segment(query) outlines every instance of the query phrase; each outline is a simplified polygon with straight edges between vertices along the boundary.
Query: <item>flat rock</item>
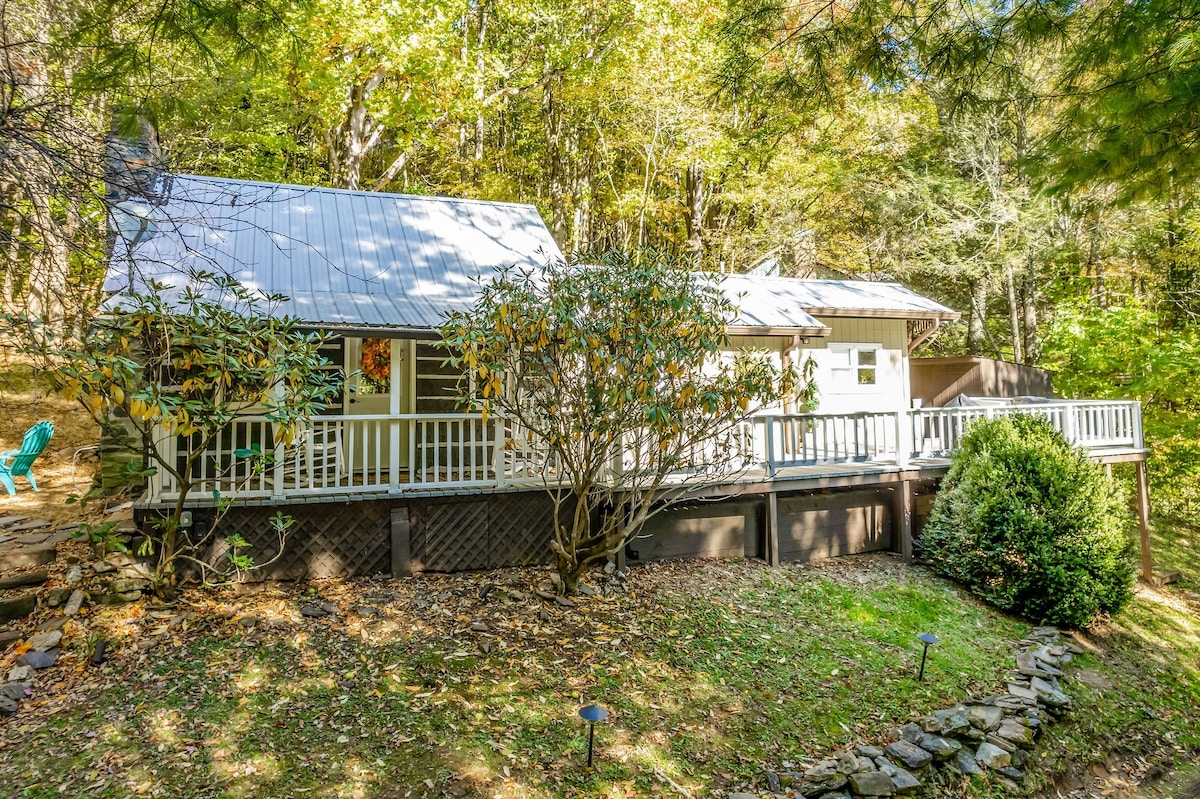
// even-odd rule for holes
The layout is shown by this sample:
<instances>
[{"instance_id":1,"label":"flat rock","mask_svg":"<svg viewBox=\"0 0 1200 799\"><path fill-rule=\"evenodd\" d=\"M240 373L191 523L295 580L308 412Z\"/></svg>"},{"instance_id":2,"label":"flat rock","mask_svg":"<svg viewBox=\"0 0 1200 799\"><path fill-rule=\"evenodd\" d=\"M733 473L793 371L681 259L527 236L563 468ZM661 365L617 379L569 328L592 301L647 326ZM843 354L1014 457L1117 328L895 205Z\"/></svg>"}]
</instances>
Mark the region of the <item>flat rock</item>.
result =
<instances>
[{"instance_id":1,"label":"flat rock","mask_svg":"<svg viewBox=\"0 0 1200 799\"><path fill-rule=\"evenodd\" d=\"M1003 710L998 707L987 705L972 705L967 708L967 716L972 726L982 730L991 730L999 725L1004 716Z\"/></svg>"},{"instance_id":2,"label":"flat rock","mask_svg":"<svg viewBox=\"0 0 1200 799\"><path fill-rule=\"evenodd\" d=\"M0 517L0 528L9 528L18 523L26 520L30 517L17 515L15 516L8 516Z\"/></svg>"},{"instance_id":3,"label":"flat rock","mask_svg":"<svg viewBox=\"0 0 1200 799\"><path fill-rule=\"evenodd\" d=\"M907 740L899 740L887 745L886 750L887 754L896 759L907 769L919 769L929 764L933 759L933 755L917 745Z\"/></svg>"},{"instance_id":4,"label":"flat rock","mask_svg":"<svg viewBox=\"0 0 1200 799\"><path fill-rule=\"evenodd\" d=\"M0 598L0 622L6 622L22 618L30 614L37 608L37 596L31 592L17 596Z\"/></svg>"},{"instance_id":5,"label":"flat rock","mask_svg":"<svg viewBox=\"0 0 1200 799\"><path fill-rule=\"evenodd\" d=\"M28 681L19 681L0 684L0 696L5 696L14 701L22 701L32 694L32 683Z\"/></svg>"},{"instance_id":6,"label":"flat rock","mask_svg":"<svg viewBox=\"0 0 1200 799\"><path fill-rule=\"evenodd\" d=\"M998 728L995 734L999 737L1013 742L1018 745L1031 746L1034 741L1033 731L1027 726L1021 724L1014 720L1009 719L1005 719Z\"/></svg>"},{"instance_id":7,"label":"flat rock","mask_svg":"<svg viewBox=\"0 0 1200 799\"><path fill-rule=\"evenodd\" d=\"M836 755L837 767L838 772L848 775L861 770L859 766L858 758L852 752L843 750Z\"/></svg>"},{"instance_id":8,"label":"flat rock","mask_svg":"<svg viewBox=\"0 0 1200 799\"><path fill-rule=\"evenodd\" d=\"M925 732L921 726L913 722L909 722L901 726L898 730L898 737L913 744L917 744Z\"/></svg>"},{"instance_id":9,"label":"flat rock","mask_svg":"<svg viewBox=\"0 0 1200 799\"><path fill-rule=\"evenodd\" d=\"M895 788L895 792L899 794L906 794L915 791L921 787L921 781L905 769L896 769L896 774L889 775Z\"/></svg>"},{"instance_id":10,"label":"flat rock","mask_svg":"<svg viewBox=\"0 0 1200 799\"><path fill-rule=\"evenodd\" d=\"M997 770L1011 765L1011 754L1003 749L994 745L989 742L984 742L980 746L976 753L975 758L979 763L992 769Z\"/></svg>"},{"instance_id":11,"label":"flat rock","mask_svg":"<svg viewBox=\"0 0 1200 799\"><path fill-rule=\"evenodd\" d=\"M847 778L852 792L857 796L892 796L897 792L891 777L878 771L867 771L850 774Z\"/></svg>"},{"instance_id":12,"label":"flat rock","mask_svg":"<svg viewBox=\"0 0 1200 799\"><path fill-rule=\"evenodd\" d=\"M965 731L971 726L964 706L948 709L935 711L934 716L937 721L942 735L954 735Z\"/></svg>"},{"instance_id":13,"label":"flat rock","mask_svg":"<svg viewBox=\"0 0 1200 799\"><path fill-rule=\"evenodd\" d=\"M0 650L2 650L14 641L22 640L23 637L21 633L15 630L0 630Z\"/></svg>"},{"instance_id":14,"label":"flat rock","mask_svg":"<svg viewBox=\"0 0 1200 799\"><path fill-rule=\"evenodd\" d=\"M313 618L321 618L330 615L330 612L323 607L311 604L301 607L300 612L302 616Z\"/></svg>"},{"instance_id":15,"label":"flat rock","mask_svg":"<svg viewBox=\"0 0 1200 799\"><path fill-rule=\"evenodd\" d=\"M39 623L35 628L37 632L43 632L61 630L69 620L66 616L54 618L48 618Z\"/></svg>"},{"instance_id":16,"label":"flat rock","mask_svg":"<svg viewBox=\"0 0 1200 799\"><path fill-rule=\"evenodd\" d=\"M887 759L884 757L875 758L875 763L878 770L892 777L899 769Z\"/></svg>"},{"instance_id":17,"label":"flat rock","mask_svg":"<svg viewBox=\"0 0 1200 799\"><path fill-rule=\"evenodd\" d=\"M33 680L35 675L35 670L32 666L24 665L17 665L10 669L8 676L9 681L18 683L29 682Z\"/></svg>"},{"instance_id":18,"label":"flat rock","mask_svg":"<svg viewBox=\"0 0 1200 799\"><path fill-rule=\"evenodd\" d=\"M483 621L476 621L471 623L470 628L472 632L486 632L490 631L489 625Z\"/></svg>"},{"instance_id":19,"label":"flat rock","mask_svg":"<svg viewBox=\"0 0 1200 799\"><path fill-rule=\"evenodd\" d=\"M1062 672L1056 668L1040 661L1030 652L1022 652L1014 656L1018 672L1024 675L1032 677L1052 677L1061 676Z\"/></svg>"},{"instance_id":20,"label":"flat rock","mask_svg":"<svg viewBox=\"0 0 1200 799\"><path fill-rule=\"evenodd\" d=\"M75 564L70 566L64 577L64 581L69 585L76 585L80 583L83 578L81 565Z\"/></svg>"},{"instance_id":21,"label":"flat rock","mask_svg":"<svg viewBox=\"0 0 1200 799\"><path fill-rule=\"evenodd\" d=\"M72 592L64 608L63 613L68 617L75 616L81 610L84 599L84 593L80 590L75 588Z\"/></svg>"},{"instance_id":22,"label":"flat rock","mask_svg":"<svg viewBox=\"0 0 1200 799\"><path fill-rule=\"evenodd\" d=\"M41 651L35 650L24 653L16 659L17 664L28 666L38 670L50 667L55 663L57 655L54 651Z\"/></svg>"},{"instance_id":23,"label":"flat rock","mask_svg":"<svg viewBox=\"0 0 1200 799\"><path fill-rule=\"evenodd\" d=\"M986 738L987 742L1010 753L1015 752L1018 747L1015 743L1007 739L1001 737L993 733L989 733Z\"/></svg>"},{"instance_id":24,"label":"flat rock","mask_svg":"<svg viewBox=\"0 0 1200 799\"><path fill-rule=\"evenodd\" d=\"M959 742L939 736L929 734L925 734L919 744L920 748L932 754L935 760L942 761L950 759L962 748Z\"/></svg>"},{"instance_id":25,"label":"flat rock","mask_svg":"<svg viewBox=\"0 0 1200 799\"><path fill-rule=\"evenodd\" d=\"M49 574L47 570L43 569L39 569L14 575L0 579L0 590L16 588L26 586L43 584L48 578Z\"/></svg>"},{"instance_id":26,"label":"flat rock","mask_svg":"<svg viewBox=\"0 0 1200 799\"><path fill-rule=\"evenodd\" d=\"M884 753L882 748L871 745L859 745L855 747L855 749L858 755L873 759L883 757Z\"/></svg>"},{"instance_id":27,"label":"flat rock","mask_svg":"<svg viewBox=\"0 0 1200 799\"><path fill-rule=\"evenodd\" d=\"M50 607L58 607L68 600L72 590L70 587L53 588L45 594L45 603Z\"/></svg>"},{"instance_id":28,"label":"flat rock","mask_svg":"<svg viewBox=\"0 0 1200 799\"><path fill-rule=\"evenodd\" d=\"M137 578L118 578L112 580L109 587L110 591L116 593L126 593L136 591L144 591L150 589L150 581L145 579Z\"/></svg>"},{"instance_id":29,"label":"flat rock","mask_svg":"<svg viewBox=\"0 0 1200 799\"><path fill-rule=\"evenodd\" d=\"M1003 776L1011 779L1015 781L1022 781L1025 775L1019 770L1011 766L1006 766L997 770L997 773Z\"/></svg>"},{"instance_id":30,"label":"flat rock","mask_svg":"<svg viewBox=\"0 0 1200 799\"><path fill-rule=\"evenodd\" d=\"M1024 699L1036 701L1037 697L1037 692L1031 689L1029 686L1016 683L1008 683L1007 688L1009 694Z\"/></svg>"},{"instance_id":31,"label":"flat rock","mask_svg":"<svg viewBox=\"0 0 1200 799\"><path fill-rule=\"evenodd\" d=\"M7 528L8 532L12 533L29 531L42 529L51 525L50 521L43 519L28 519L12 525Z\"/></svg>"},{"instance_id":32,"label":"flat rock","mask_svg":"<svg viewBox=\"0 0 1200 799\"><path fill-rule=\"evenodd\" d=\"M111 574L117 571L117 567L106 561L102 560L91 564L92 574L99 575Z\"/></svg>"},{"instance_id":33,"label":"flat rock","mask_svg":"<svg viewBox=\"0 0 1200 799\"><path fill-rule=\"evenodd\" d=\"M968 776L977 775L984 773L974 755L965 750L961 750L955 755L954 763L963 774Z\"/></svg>"},{"instance_id":34,"label":"flat rock","mask_svg":"<svg viewBox=\"0 0 1200 799\"><path fill-rule=\"evenodd\" d=\"M1069 708L1073 702L1070 697L1057 688L1057 684L1035 677L1031 682L1031 689L1037 693L1038 701L1053 708Z\"/></svg>"},{"instance_id":35,"label":"flat rock","mask_svg":"<svg viewBox=\"0 0 1200 799\"><path fill-rule=\"evenodd\" d=\"M51 563L55 560L57 554L55 545L42 545L11 548L5 547L0 549L0 571L13 571L41 566Z\"/></svg>"},{"instance_id":36,"label":"flat rock","mask_svg":"<svg viewBox=\"0 0 1200 799\"><path fill-rule=\"evenodd\" d=\"M0 715L11 715L16 713L19 709L18 703L14 700L6 696L0 696Z\"/></svg>"}]
</instances>

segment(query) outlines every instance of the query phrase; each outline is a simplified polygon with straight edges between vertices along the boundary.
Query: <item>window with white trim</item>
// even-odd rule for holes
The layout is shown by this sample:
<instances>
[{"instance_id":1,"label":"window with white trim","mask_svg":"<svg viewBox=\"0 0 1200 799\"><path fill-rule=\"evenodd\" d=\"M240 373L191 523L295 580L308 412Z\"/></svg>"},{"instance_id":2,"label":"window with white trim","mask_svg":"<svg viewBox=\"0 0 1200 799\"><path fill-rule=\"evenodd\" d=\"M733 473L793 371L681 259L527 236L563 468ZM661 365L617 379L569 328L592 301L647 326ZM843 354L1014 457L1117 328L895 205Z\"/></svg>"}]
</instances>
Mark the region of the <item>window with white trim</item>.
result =
<instances>
[{"instance_id":1,"label":"window with white trim","mask_svg":"<svg viewBox=\"0 0 1200 799\"><path fill-rule=\"evenodd\" d=\"M827 346L830 356L831 375L835 390L847 392L877 385L881 345L877 344L847 343L832 343Z\"/></svg>"}]
</instances>

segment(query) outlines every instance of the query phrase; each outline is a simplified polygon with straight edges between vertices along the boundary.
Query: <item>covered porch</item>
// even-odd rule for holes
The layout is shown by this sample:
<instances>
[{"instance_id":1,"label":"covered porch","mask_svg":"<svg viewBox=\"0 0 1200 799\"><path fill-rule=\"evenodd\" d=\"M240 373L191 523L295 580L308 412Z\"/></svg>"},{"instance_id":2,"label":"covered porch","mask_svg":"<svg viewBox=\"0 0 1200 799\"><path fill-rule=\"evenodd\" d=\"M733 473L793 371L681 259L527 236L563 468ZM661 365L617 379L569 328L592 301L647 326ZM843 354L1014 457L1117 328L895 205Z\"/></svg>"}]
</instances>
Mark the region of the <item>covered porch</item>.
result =
<instances>
[{"instance_id":1,"label":"covered porch","mask_svg":"<svg viewBox=\"0 0 1200 799\"><path fill-rule=\"evenodd\" d=\"M547 454L507 420L457 412L393 413L339 413L316 417L291 445L276 444L273 423L266 416L244 418L229 426L196 463L191 475L193 496L200 501L216 492L239 499L284 503L312 498L518 490L555 482L559 477ZM753 415L721 443L696 446L693 466L720 465L724 482L762 482L845 473L848 466L903 470L916 461L927 467L947 462L973 421L1016 414L1044 417L1069 440L1103 463L1145 460L1140 404L1132 401L1053 401L1034 404L996 403L981 407L926 408L889 412ZM152 478L147 499L153 504L177 499L179 486L161 471ZM167 457L182 462L190 443L185 437L165 436L163 444ZM618 468L636 468L636 453L629 452ZM679 482L698 481L689 469L678 474ZM270 452L265 468L252 450Z\"/></svg>"}]
</instances>

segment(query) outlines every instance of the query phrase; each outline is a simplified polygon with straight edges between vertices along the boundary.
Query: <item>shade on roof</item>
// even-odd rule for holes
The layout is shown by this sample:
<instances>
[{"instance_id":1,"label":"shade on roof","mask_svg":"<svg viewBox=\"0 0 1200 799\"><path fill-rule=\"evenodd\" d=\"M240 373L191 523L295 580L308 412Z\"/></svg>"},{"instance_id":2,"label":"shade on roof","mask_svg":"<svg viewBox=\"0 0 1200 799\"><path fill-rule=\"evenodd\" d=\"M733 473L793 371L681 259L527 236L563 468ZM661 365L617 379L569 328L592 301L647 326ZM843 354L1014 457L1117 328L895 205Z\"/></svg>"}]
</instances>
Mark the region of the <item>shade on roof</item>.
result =
<instances>
[{"instance_id":1,"label":"shade on roof","mask_svg":"<svg viewBox=\"0 0 1200 799\"><path fill-rule=\"evenodd\" d=\"M152 279L178 286L186 281L189 268L227 274L248 288L288 297L277 312L331 328L384 328L428 329L440 326L447 312L471 306L482 280L499 267L537 267L562 256L536 209L528 205L294 186L181 175L168 177L165 202L151 210L159 233L133 248L133 269L118 243L104 288L119 295Z\"/></svg>"},{"instance_id":2,"label":"shade on roof","mask_svg":"<svg viewBox=\"0 0 1200 799\"><path fill-rule=\"evenodd\" d=\"M727 276L724 286L728 293L739 296L743 314L757 314L764 317L787 313L792 309L799 309L816 316L872 316L889 318L953 320L960 318L959 313L899 284L856 280L814 280L767 276L733 274Z\"/></svg>"},{"instance_id":3,"label":"shade on roof","mask_svg":"<svg viewBox=\"0 0 1200 799\"><path fill-rule=\"evenodd\" d=\"M536 209L531 205L308 187L173 174L165 180L162 201L148 210L154 235L127 250L117 243L105 285L111 307L119 307L121 295L142 290L150 279L182 288L191 270L216 272L235 278L246 288L286 297L276 312L333 330L381 330L417 334L439 327L448 313L469 308L492 271L506 267L538 268L563 257ZM828 335L831 330L813 315L956 319L959 314L898 284L851 281L806 280L752 275L726 275L722 287L741 311L729 329L731 333Z\"/></svg>"}]
</instances>

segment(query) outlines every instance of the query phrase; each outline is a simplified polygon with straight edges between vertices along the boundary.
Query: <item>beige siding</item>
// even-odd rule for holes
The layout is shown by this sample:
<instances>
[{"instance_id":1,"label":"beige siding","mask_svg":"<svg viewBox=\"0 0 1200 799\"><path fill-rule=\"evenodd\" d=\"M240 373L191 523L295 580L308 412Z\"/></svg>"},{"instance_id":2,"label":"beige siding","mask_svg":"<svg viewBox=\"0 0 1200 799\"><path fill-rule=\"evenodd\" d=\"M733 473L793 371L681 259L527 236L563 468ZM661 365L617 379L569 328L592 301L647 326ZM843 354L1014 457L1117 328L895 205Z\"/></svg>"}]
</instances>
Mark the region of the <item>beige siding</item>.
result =
<instances>
[{"instance_id":1,"label":"beige siding","mask_svg":"<svg viewBox=\"0 0 1200 799\"><path fill-rule=\"evenodd\" d=\"M831 335L823 339L811 338L803 344L802 357L811 356L817 364L816 378L819 391L819 413L843 413L867 411L894 411L909 407L909 389L907 355L907 326L905 321L897 319L824 317L819 320L831 328ZM875 385L858 385L834 373L832 368L833 356L829 346L846 343L880 345Z\"/></svg>"}]
</instances>

